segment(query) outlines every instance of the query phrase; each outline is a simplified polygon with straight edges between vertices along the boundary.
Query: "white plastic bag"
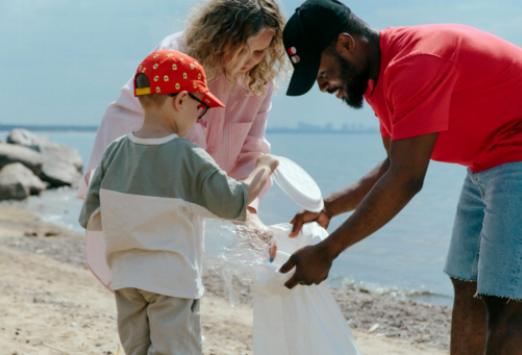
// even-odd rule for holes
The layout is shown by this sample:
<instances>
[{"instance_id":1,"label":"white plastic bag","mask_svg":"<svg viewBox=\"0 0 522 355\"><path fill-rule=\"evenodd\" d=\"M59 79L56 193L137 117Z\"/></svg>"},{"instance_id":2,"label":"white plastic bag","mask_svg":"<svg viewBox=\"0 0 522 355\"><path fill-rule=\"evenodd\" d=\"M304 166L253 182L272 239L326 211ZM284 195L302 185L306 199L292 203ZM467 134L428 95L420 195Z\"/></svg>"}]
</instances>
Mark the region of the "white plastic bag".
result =
<instances>
[{"instance_id":1,"label":"white plastic bag","mask_svg":"<svg viewBox=\"0 0 522 355\"><path fill-rule=\"evenodd\" d=\"M111 271L107 262L106 255L106 246L102 228L100 208L99 208L90 216L87 226L85 237L85 246L86 260L88 267L97 279L107 288L112 291L112 286L111 288L112 280Z\"/></svg>"},{"instance_id":2,"label":"white plastic bag","mask_svg":"<svg viewBox=\"0 0 522 355\"><path fill-rule=\"evenodd\" d=\"M288 238L291 226L287 224L276 225L270 227L274 234L278 247L278 253L273 263L267 263L258 267L254 289L254 324L253 335L254 355L359 355L358 351L353 340L352 335L339 307L325 284L306 286L298 285L291 290L285 288L284 282L289 278L289 274L282 274L278 272L279 267L285 262L293 252L307 245L315 244L327 236L327 232L316 223L310 223L303 226L301 234L295 238Z\"/></svg>"}]
</instances>

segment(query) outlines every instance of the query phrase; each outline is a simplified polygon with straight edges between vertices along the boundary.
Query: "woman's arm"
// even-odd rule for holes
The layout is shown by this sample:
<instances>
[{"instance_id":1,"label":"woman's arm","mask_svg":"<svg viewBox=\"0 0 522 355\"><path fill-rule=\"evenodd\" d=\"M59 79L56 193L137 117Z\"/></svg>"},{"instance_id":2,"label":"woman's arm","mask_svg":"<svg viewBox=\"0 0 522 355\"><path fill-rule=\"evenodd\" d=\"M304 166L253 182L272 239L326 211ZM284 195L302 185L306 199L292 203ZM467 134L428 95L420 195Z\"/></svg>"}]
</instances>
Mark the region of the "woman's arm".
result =
<instances>
[{"instance_id":1,"label":"woman's arm","mask_svg":"<svg viewBox=\"0 0 522 355\"><path fill-rule=\"evenodd\" d=\"M245 140L242 146L234 168L229 172L231 176L234 176L238 178L246 178L252 171L255 168L257 159L263 154L270 154L270 145L266 137L266 132L268 115L271 109L271 105L273 88L271 84L267 89L267 92L263 99L263 101L255 115L251 127Z\"/></svg>"},{"instance_id":2,"label":"woman's arm","mask_svg":"<svg viewBox=\"0 0 522 355\"><path fill-rule=\"evenodd\" d=\"M107 108L97 131L95 141L91 153L89 162L84 172L84 176L80 184L78 195L81 198L85 198L91 174L96 169L100 163L104 152L108 145L115 139L140 128L143 122L143 111L137 99L133 95L132 78L122 87L119 98L110 104Z\"/></svg>"},{"instance_id":3,"label":"woman's arm","mask_svg":"<svg viewBox=\"0 0 522 355\"><path fill-rule=\"evenodd\" d=\"M259 109L256 114L251 127L245 140L240 152L234 168L230 171L230 175L240 179L244 179L252 172L256 165L257 160L261 155L270 153L270 144L266 138L266 132L268 116L271 109L273 86L271 85L267 88L267 92ZM270 179L265 185L258 198L248 205L251 213L256 213L259 203L259 199L264 195L271 185Z\"/></svg>"}]
</instances>

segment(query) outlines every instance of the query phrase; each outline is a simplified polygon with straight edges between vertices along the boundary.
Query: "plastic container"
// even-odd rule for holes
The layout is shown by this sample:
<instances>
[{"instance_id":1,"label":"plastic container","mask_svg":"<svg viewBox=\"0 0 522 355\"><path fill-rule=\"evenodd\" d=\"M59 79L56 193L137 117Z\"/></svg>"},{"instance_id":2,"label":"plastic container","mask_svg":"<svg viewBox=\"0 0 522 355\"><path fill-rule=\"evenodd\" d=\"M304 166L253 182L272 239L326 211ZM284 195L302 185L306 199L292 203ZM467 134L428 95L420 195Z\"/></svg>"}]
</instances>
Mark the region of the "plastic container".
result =
<instances>
[{"instance_id":1,"label":"plastic container","mask_svg":"<svg viewBox=\"0 0 522 355\"><path fill-rule=\"evenodd\" d=\"M273 180L279 187L284 192L299 206L304 209L315 212L320 212L324 207L323 197L319 187L313 178L301 167L290 159L280 156L274 156L279 162L278 168L274 172L272 176Z\"/></svg>"}]
</instances>

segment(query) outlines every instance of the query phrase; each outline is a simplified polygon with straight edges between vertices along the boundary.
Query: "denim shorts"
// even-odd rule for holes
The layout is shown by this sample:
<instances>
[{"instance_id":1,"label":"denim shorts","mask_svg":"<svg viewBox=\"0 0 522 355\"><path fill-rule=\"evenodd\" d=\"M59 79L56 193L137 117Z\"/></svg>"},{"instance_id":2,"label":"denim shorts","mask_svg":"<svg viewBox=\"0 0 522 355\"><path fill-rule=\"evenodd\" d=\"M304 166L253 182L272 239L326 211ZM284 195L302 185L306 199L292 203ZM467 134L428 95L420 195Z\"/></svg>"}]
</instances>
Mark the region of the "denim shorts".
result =
<instances>
[{"instance_id":1,"label":"denim shorts","mask_svg":"<svg viewBox=\"0 0 522 355\"><path fill-rule=\"evenodd\" d=\"M445 271L451 278L467 281L477 281L477 294L518 300L522 300L522 162L514 162L500 165L491 169L477 173L468 172L464 184L458 205Z\"/></svg>"}]
</instances>

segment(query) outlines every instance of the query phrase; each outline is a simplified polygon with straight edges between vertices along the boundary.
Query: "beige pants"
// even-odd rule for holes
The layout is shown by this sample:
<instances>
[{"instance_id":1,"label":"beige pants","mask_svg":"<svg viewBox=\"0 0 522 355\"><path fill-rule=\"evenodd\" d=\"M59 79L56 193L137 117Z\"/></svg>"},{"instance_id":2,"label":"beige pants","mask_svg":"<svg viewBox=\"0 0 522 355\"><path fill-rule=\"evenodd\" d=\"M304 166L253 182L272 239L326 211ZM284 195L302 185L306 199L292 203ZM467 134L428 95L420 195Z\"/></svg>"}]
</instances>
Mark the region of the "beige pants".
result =
<instances>
[{"instance_id":1,"label":"beige pants","mask_svg":"<svg viewBox=\"0 0 522 355\"><path fill-rule=\"evenodd\" d=\"M185 299L161 295L133 288L125 288L115 291L118 317L118 331L122 345L127 355L153 355L157 354L168 355L202 355L202 350L199 309L199 300Z\"/></svg>"}]
</instances>

